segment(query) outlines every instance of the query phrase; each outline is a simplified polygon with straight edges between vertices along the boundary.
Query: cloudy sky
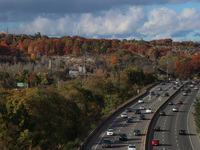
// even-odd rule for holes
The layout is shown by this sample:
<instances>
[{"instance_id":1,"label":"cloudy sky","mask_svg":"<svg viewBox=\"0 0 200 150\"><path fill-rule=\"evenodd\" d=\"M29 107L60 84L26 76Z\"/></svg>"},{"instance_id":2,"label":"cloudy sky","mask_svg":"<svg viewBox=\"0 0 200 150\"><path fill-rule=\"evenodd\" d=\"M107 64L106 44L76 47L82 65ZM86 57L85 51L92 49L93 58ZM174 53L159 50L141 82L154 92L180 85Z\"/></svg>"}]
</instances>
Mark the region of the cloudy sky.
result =
<instances>
[{"instance_id":1,"label":"cloudy sky","mask_svg":"<svg viewBox=\"0 0 200 150\"><path fill-rule=\"evenodd\" d=\"M72 36L77 35L89 38L102 38L133 39L142 39L146 40L171 38L175 41L200 41L200 0L0 0L0 32L6 32L7 27L10 34L32 34L39 32L43 35L60 37L66 35Z\"/></svg>"}]
</instances>

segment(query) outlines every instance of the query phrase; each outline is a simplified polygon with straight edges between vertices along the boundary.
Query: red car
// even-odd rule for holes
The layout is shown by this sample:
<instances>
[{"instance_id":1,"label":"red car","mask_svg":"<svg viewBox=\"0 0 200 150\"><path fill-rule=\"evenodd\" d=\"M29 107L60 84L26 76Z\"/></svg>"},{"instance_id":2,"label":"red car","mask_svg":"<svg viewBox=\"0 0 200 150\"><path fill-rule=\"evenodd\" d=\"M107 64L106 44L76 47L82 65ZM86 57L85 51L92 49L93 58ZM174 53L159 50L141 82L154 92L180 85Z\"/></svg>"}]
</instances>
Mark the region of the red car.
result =
<instances>
[{"instance_id":1,"label":"red car","mask_svg":"<svg viewBox=\"0 0 200 150\"><path fill-rule=\"evenodd\" d=\"M159 144L159 140L157 139L153 139L152 142L152 146L158 146Z\"/></svg>"},{"instance_id":2,"label":"red car","mask_svg":"<svg viewBox=\"0 0 200 150\"><path fill-rule=\"evenodd\" d=\"M177 104L182 104L182 101L178 101Z\"/></svg>"}]
</instances>

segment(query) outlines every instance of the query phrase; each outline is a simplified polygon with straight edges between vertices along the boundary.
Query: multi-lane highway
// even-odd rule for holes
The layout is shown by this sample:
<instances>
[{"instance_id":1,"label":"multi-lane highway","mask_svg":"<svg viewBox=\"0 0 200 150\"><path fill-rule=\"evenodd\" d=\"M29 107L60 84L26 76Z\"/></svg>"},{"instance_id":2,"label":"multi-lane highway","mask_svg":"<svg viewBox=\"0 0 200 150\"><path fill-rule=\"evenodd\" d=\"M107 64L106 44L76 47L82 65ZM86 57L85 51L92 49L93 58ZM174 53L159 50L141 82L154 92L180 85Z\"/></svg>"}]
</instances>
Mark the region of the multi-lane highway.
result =
<instances>
[{"instance_id":1,"label":"multi-lane highway","mask_svg":"<svg viewBox=\"0 0 200 150\"><path fill-rule=\"evenodd\" d=\"M191 111L193 108L192 109L192 105L197 95L198 91L198 89L190 88L192 92L188 92L187 96L184 96L182 91L174 98L170 101L172 101L174 105L168 105L164 108L165 116L159 116L158 118L153 125L150 130L152 131L150 136L149 137L151 138L149 143L148 144L148 149L163 150L195 150L200 149L200 145L195 132L193 123L193 117ZM158 145L160 146L152 146L151 143L152 139L158 139L160 144ZM160 131L153 131L155 126L160 126ZM185 130L185 135L179 135L179 130ZM179 108L178 109L178 112L174 112L171 110L175 107ZM178 104L177 101L182 101L182 104Z\"/></svg>"},{"instance_id":2,"label":"multi-lane highway","mask_svg":"<svg viewBox=\"0 0 200 150\"><path fill-rule=\"evenodd\" d=\"M125 118L121 118L121 114L125 111L125 109L120 111L117 113L102 126L95 134L85 147L84 149L87 150L98 150L103 149L102 146L102 140L105 138L109 138L112 142L112 148L106 148L108 149L125 150L129 144L133 144L135 145L137 149L143 149L145 137L146 130L150 120L153 115L153 113L149 113L147 114L145 110L147 108L151 108L154 112L160 105L162 105L165 100L169 98L170 95L172 95L176 90L173 89L174 84L172 82L170 83L166 83L165 85L161 84L158 85L153 88L152 88L150 92L154 92L155 93L151 95L150 93L142 98L143 98L144 103L139 103L136 101L132 103L129 107L134 111L131 112L127 112L128 117L131 117L133 121L132 123L126 123L126 119ZM140 114L135 114L134 112L135 109L139 109L142 104L146 108L140 112L145 115L146 119L144 120L140 120L139 117ZM119 141L119 134L120 134L123 133L127 135L128 140L124 141ZM115 134L112 136L108 136L107 134L107 130L109 129L113 129ZM141 133L139 136L135 136L133 131L137 129L141 131ZM165 96L168 92L169 96ZM162 88L162 90L159 89ZM158 95L155 94L160 94Z\"/></svg>"}]
</instances>

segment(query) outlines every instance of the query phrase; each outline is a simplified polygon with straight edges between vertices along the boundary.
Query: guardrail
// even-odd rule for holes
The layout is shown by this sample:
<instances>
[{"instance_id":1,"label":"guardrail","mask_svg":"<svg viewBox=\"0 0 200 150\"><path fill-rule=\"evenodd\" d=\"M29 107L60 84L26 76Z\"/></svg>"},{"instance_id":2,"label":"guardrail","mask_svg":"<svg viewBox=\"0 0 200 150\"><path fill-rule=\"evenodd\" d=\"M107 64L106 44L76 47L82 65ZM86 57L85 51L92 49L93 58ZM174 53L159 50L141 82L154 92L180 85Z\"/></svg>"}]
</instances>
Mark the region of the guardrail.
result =
<instances>
[{"instance_id":1,"label":"guardrail","mask_svg":"<svg viewBox=\"0 0 200 150\"><path fill-rule=\"evenodd\" d=\"M149 87L144 91L138 95L133 97L132 98L128 100L128 102L124 104L119 108L116 110L111 114L107 117L98 125L97 126L89 135L86 139L81 145L78 150L84 150L85 147L91 139L100 128L112 117L117 113L120 111L121 111L127 107L127 106L132 104L133 103L137 102L140 98L146 95L147 95L148 91L152 88L159 84L161 82L158 82L154 84L150 87Z\"/></svg>"},{"instance_id":2,"label":"guardrail","mask_svg":"<svg viewBox=\"0 0 200 150\"><path fill-rule=\"evenodd\" d=\"M155 122L157 119L159 115L159 112L167 106L169 101L175 97L179 92L184 85L183 83L183 85L179 87L179 89L171 96L165 101L164 101L160 107L156 109L156 110L153 116L149 122L147 128L147 132L146 137L144 142L145 146L144 145L145 149L145 150L149 150L150 148L151 142L150 138L151 138L150 136L154 126Z\"/></svg>"}]
</instances>

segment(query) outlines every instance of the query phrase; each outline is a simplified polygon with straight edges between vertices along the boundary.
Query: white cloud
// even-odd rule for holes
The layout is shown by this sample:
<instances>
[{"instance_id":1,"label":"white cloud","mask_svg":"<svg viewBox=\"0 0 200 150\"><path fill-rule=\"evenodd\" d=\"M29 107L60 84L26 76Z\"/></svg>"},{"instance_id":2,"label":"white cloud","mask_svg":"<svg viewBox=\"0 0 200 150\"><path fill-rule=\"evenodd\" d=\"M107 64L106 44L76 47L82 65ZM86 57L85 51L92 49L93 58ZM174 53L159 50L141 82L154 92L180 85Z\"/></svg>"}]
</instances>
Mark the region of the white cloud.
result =
<instances>
[{"instance_id":1,"label":"white cloud","mask_svg":"<svg viewBox=\"0 0 200 150\"><path fill-rule=\"evenodd\" d=\"M159 8L153 9L150 13L148 20L148 22L144 23L142 27L136 31L144 35L152 34L167 33L191 30L199 30L200 28L199 23L200 25L200 12L193 8L185 8L181 13L177 13L177 12L171 9L164 7L163 8Z\"/></svg>"},{"instance_id":2,"label":"white cloud","mask_svg":"<svg viewBox=\"0 0 200 150\"><path fill-rule=\"evenodd\" d=\"M111 9L107 11L102 12L100 16L95 16L90 13L84 13L80 15L76 14L72 15L67 15L64 17L60 18L56 20L40 17L39 17L32 22L28 24L24 24L24 23L20 25L20 31L26 31L26 33L31 34L38 32L41 32L42 34L59 35L59 34L64 35L64 34L71 35L69 34L76 35L83 35L90 36L97 35L95 36L103 35L124 34L130 33L132 32L136 32L136 28L137 30L141 24L141 19L142 21L145 17L146 13L142 7L130 7L124 12L123 10L117 9Z\"/></svg>"}]
</instances>

